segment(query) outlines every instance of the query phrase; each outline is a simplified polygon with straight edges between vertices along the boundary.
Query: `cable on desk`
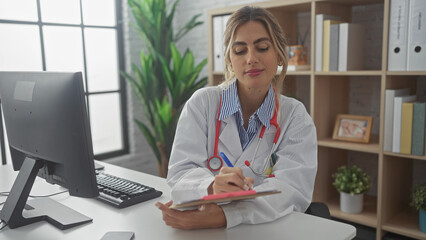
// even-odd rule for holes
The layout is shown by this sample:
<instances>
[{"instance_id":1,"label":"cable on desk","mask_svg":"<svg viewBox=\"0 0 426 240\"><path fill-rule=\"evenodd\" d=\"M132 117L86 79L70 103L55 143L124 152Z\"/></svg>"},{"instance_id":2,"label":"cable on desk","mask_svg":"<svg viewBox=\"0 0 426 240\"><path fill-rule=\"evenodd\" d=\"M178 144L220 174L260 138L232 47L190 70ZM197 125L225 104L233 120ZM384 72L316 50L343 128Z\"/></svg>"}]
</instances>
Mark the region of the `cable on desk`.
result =
<instances>
[{"instance_id":1,"label":"cable on desk","mask_svg":"<svg viewBox=\"0 0 426 240\"><path fill-rule=\"evenodd\" d=\"M34 198L38 198L49 197L57 195L68 192L68 190L64 190L64 191L59 192L48 195L29 195L29 197ZM0 196L9 196L10 192L0 192Z\"/></svg>"},{"instance_id":2,"label":"cable on desk","mask_svg":"<svg viewBox=\"0 0 426 240\"><path fill-rule=\"evenodd\" d=\"M29 197L36 198L50 197L53 196L68 192L68 190L64 190L64 191L59 192L48 195L29 195Z\"/></svg>"},{"instance_id":3,"label":"cable on desk","mask_svg":"<svg viewBox=\"0 0 426 240\"><path fill-rule=\"evenodd\" d=\"M68 192L68 190L64 190L64 191L59 192L48 195L29 195L29 197L34 198L38 198L49 197L57 195ZM9 196L10 192L0 192L0 196ZM4 204L5 202L5 201L0 203L0 206Z\"/></svg>"}]
</instances>

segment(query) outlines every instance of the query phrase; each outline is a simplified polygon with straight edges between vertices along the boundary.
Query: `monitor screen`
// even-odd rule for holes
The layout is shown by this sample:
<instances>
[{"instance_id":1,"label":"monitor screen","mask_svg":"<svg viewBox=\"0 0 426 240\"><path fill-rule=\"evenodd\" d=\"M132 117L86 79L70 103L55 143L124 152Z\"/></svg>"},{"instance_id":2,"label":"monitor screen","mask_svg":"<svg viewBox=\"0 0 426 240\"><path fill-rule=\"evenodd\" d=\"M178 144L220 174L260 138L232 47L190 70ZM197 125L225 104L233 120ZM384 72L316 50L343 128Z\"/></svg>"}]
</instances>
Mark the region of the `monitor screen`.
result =
<instances>
[{"instance_id":1,"label":"monitor screen","mask_svg":"<svg viewBox=\"0 0 426 240\"><path fill-rule=\"evenodd\" d=\"M1 212L1 219L7 221L7 207L15 208L12 206L29 198L21 189L19 194L14 192L15 185L20 184L24 186L29 185L30 189L36 175L53 184L58 184L68 189L70 195L81 197L98 197L98 192L94 164L91 134L88 120L83 82L81 73L45 72L0 72L0 98L14 171L20 171L10 194ZM19 180L24 167L34 172L34 177L30 174ZM19 199L10 200L13 195Z\"/></svg>"}]
</instances>

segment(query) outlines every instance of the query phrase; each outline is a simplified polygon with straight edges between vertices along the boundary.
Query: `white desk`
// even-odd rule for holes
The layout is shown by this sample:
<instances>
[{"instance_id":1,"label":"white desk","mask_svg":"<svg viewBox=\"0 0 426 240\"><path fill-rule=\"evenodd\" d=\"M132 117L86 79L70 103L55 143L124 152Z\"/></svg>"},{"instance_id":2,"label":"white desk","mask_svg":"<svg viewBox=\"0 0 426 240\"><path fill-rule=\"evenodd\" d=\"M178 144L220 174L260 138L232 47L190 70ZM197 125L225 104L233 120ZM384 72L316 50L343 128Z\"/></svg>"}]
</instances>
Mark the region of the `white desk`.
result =
<instances>
[{"instance_id":1,"label":"white desk","mask_svg":"<svg viewBox=\"0 0 426 240\"><path fill-rule=\"evenodd\" d=\"M163 192L161 197L122 209L117 209L98 200L73 197L66 193L52 197L55 200L93 218L93 222L62 231L44 221L13 229L7 227L0 231L0 240L30 239L34 240L41 239L46 240L71 239L76 240L99 239L108 231L130 231L135 232L135 240L141 239L159 239L163 240L174 239L183 239L187 240L196 239L210 240L225 239L265 239L271 240L280 239L322 239L333 240L352 239L356 234L356 230L353 226L301 213L293 213L289 215L271 223L255 225L242 225L229 229L212 229L188 231L174 229L164 224L161 213L154 205L155 201L167 202L170 198L170 188L166 183L165 179L104 163L106 172L151 186ZM10 165L0 166L0 192L9 191L17 174ZM31 195L45 195L57 192L64 189L55 185L51 185L37 177ZM6 198L0 196L0 202L4 202Z\"/></svg>"}]
</instances>

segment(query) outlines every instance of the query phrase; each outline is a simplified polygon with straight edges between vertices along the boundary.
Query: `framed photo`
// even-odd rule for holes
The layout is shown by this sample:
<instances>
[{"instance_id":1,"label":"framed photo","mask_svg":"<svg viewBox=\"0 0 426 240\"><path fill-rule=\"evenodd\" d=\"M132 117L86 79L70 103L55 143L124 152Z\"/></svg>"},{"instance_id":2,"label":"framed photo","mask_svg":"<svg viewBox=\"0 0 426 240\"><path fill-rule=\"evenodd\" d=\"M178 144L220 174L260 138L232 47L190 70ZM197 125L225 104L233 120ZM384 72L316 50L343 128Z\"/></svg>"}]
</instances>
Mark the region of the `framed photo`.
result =
<instances>
[{"instance_id":1,"label":"framed photo","mask_svg":"<svg viewBox=\"0 0 426 240\"><path fill-rule=\"evenodd\" d=\"M350 115L340 114L337 115L334 129L333 134L333 139L337 140L341 140L355 142L365 143L369 143L370 139L372 124L373 116L366 116Z\"/></svg>"}]
</instances>

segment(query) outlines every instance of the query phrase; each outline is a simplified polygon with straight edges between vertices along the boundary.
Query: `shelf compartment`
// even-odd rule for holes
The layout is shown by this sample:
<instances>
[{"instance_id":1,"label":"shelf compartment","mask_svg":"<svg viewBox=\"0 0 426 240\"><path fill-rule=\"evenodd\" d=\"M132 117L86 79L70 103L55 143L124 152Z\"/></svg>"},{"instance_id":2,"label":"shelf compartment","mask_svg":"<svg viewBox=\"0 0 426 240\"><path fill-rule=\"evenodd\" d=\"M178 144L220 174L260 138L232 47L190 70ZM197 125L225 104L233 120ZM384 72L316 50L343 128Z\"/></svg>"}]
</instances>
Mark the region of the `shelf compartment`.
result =
<instances>
[{"instance_id":1,"label":"shelf compartment","mask_svg":"<svg viewBox=\"0 0 426 240\"><path fill-rule=\"evenodd\" d=\"M386 231L402 235L413 238L422 239L426 239L426 233L421 232L419 228L419 220L418 211L411 208L407 208L397 213L391 218L387 221L382 224L382 229Z\"/></svg>"},{"instance_id":2,"label":"shelf compartment","mask_svg":"<svg viewBox=\"0 0 426 240\"><path fill-rule=\"evenodd\" d=\"M420 232L418 221L418 212L409 206L410 201L413 188L413 186L426 180L424 173L424 169L426 165L422 160L408 159L407 156L402 156L399 154L385 152L383 156L383 172L381 209L382 215L381 217L383 230L403 235L420 239L426 239L426 234Z\"/></svg>"},{"instance_id":3,"label":"shelf compartment","mask_svg":"<svg viewBox=\"0 0 426 240\"><path fill-rule=\"evenodd\" d=\"M380 152L380 147L378 142L378 138L375 134L371 140L369 144L357 143L346 142L333 140L334 139L328 138L318 140L318 146L333 148L340 149L356 151L363 152L379 154Z\"/></svg>"},{"instance_id":4,"label":"shelf compartment","mask_svg":"<svg viewBox=\"0 0 426 240\"><path fill-rule=\"evenodd\" d=\"M323 14L340 17L341 22L354 23L363 25L364 29L363 50L363 61L362 72L366 71L368 73L371 69L376 75L382 73L381 69L383 55L382 50L384 15L385 10L384 5L385 1L349 1L328 0L324 1L317 1L315 5L315 15ZM329 72L325 73L317 73L320 74L329 74Z\"/></svg>"},{"instance_id":5,"label":"shelf compartment","mask_svg":"<svg viewBox=\"0 0 426 240\"><path fill-rule=\"evenodd\" d=\"M375 228L377 227L377 198L373 196L364 195L364 207L362 212L358 214L351 214L340 211L340 203L339 198L335 198L325 201L329 208L331 216L340 219L348 221L367 226Z\"/></svg>"},{"instance_id":6,"label":"shelf compartment","mask_svg":"<svg viewBox=\"0 0 426 240\"><path fill-rule=\"evenodd\" d=\"M314 95L312 104L313 112L313 117L317 130L318 140L327 139L332 138L334 128L337 114L343 114L373 116L373 122L372 135L378 135L380 122L380 95L376 93L381 90L381 76L346 76L340 75L330 76L316 76L314 82Z\"/></svg>"},{"instance_id":7,"label":"shelf compartment","mask_svg":"<svg viewBox=\"0 0 426 240\"><path fill-rule=\"evenodd\" d=\"M344 214L340 213L339 200L340 194L332 184L334 180L331 175L336 172L338 168L344 165L356 165L364 169L371 178L371 188L368 194L371 195L377 195L377 184L376 177L378 174L378 154L367 153L363 153L341 149L319 146L318 149L318 166L313 197L313 201L325 202L334 213L332 215L338 218L351 221L354 216L349 216L352 214ZM366 214L366 217L357 217L357 223L363 224L363 225L376 227L377 223L377 198L373 197L376 200L372 200L371 196L365 195L366 209L360 214L362 215Z\"/></svg>"}]
</instances>

